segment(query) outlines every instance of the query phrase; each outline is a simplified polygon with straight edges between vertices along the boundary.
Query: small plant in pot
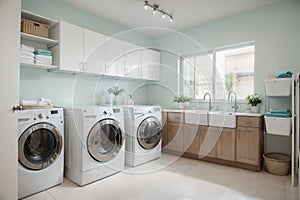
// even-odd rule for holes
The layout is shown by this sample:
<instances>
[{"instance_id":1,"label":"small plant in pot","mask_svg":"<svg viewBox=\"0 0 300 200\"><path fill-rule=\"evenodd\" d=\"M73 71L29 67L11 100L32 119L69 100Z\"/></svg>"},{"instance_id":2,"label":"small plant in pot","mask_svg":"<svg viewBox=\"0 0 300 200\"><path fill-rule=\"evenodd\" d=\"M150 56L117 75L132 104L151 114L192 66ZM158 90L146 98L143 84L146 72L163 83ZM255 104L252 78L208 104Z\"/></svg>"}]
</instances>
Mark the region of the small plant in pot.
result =
<instances>
[{"instance_id":1,"label":"small plant in pot","mask_svg":"<svg viewBox=\"0 0 300 200\"><path fill-rule=\"evenodd\" d=\"M119 86L113 86L107 90L109 94L113 95L114 98L112 100L112 104L114 105L118 105L119 103L118 99L118 95L119 95L124 92L126 91L122 88L117 87Z\"/></svg>"},{"instance_id":2,"label":"small plant in pot","mask_svg":"<svg viewBox=\"0 0 300 200\"><path fill-rule=\"evenodd\" d=\"M175 96L173 100L173 102L175 102L179 104L179 108L182 109L182 108L187 109L189 105L189 104L193 99L193 98L186 95L178 95L180 96Z\"/></svg>"},{"instance_id":3,"label":"small plant in pot","mask_svg":"<svg viewBox=\"0 0 300 200\"><path fill-rule=\"evenodd\" d=\"M256 113L260 112L259 111L259 109L258 104L262 103L261 96L256 93L255 94L249 95L246 97L247 104L251 105L251 112Z\"/></svg>"}]
</instances>

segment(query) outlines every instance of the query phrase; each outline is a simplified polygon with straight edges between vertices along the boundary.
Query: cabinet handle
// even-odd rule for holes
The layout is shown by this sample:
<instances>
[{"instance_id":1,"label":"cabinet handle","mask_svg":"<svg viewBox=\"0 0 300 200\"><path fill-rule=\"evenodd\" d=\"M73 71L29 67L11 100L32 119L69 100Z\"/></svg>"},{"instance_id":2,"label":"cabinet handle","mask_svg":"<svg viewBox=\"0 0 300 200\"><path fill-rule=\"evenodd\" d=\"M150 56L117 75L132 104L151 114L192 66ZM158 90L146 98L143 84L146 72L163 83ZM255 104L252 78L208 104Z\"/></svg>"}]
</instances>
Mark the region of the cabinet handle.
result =
<instances>
[{"instance_id":1,"label":"cabinet handle","mask_svg":"<svg viewBox=\"0 0 300 200\"><path fill-rule=\"evenodd\" d=\"M84 63L83 67L84 65L84 70L87 70L87 63L85 61Z\"/></svg>"},{"instance_id":2,"label":"cabinet handle","mask_svg":"<svg viewBox=\"0 0 300 200\"><path fill-rule=\"evenodd\" d=\"M82 71L83 71L83 64L82 60L79 64L79 70Z\"/></svg>"},{"instance_id":3,"label":"cabinet handle","mask_svg":"<svg viewBox=\"0 0 300 200\"><path fill-rule=\"evenodd\" d=\"M109 66L105 66L105 73L109 73Z\"/></svg>"}]
</instances>

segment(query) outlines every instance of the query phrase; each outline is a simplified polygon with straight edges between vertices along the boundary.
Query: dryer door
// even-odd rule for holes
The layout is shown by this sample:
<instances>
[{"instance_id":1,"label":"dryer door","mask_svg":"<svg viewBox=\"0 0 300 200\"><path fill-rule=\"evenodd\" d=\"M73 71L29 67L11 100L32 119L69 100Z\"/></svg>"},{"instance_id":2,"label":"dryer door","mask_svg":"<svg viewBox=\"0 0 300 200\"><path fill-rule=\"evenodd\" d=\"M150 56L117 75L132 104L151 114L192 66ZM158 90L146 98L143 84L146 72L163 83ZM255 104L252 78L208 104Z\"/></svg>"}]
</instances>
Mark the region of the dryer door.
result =
<instances>
[{"instance_id":1,"label":"dryer door","mask_svg":"<svg viewBox=\"0 0 300 200\"><path fill-rule=\"evenodd\" d=\"M161 124L157 118L153 117L148 117L140 123L139 128L138 126L137 137L138 141L141 147L147 150L150 150L156 147L159 143L161 139L161 131L162 129Z\"/></svg>"},{"instance_id":2,"label":"dryer door","mask_svg":"<svg viewBox=\"0 0 300 200\"><path fill-rule=\"evenodd\" d=\"M87 146L89 154L97 161L102 162L106 162L112 160L119 152L124 142L122 141L124 140L120 126L120 125L116 120L110 119L103 119L96 123L92 128L89 133L87 140Z\"/></svg>"},{"instance_id":3,"label":"dryer door","mask_svg":"<svg viewBox=\"0 0 300 200\"><path fill-rule=\"evenodd\" d=\"M45 168L51 165L58 158L61 153L63 145L63 139L61 135L56 127L50 124L46 123L39 123L33 125L25 130L19 138L18 145L18 155L19 163L25 167L32 170L40 170Z\"/></svg>"}]
</instances>

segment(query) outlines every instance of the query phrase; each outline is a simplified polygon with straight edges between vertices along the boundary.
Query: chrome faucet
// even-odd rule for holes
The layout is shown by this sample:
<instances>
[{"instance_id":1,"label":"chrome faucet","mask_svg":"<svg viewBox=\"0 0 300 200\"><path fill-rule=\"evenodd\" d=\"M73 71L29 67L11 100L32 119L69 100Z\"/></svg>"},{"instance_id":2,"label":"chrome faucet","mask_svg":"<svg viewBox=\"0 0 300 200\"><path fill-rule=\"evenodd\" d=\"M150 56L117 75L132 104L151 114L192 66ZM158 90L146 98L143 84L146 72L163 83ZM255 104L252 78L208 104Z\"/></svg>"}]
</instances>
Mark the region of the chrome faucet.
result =
<instances>
[{"instance_id":1,"label":"chrome faucet","mask_svg":"<svg viewBox=\"0 0 300 200\"><path fill-rule=\"evenodd\" d=\"M230 91L228 94L228 100L231 100L232 102L232 98L231 97L233 93L234 97L234 105L232 105L232 108L236 109L235 110L236 113L238 108L237 101L237 95L234 91Z\"/></svg>"},{"instance_id":2,"label":"chrome faucet","mask_svg":"<svg viewBox=\"0 0 300 200\"><path fill-rule=\"evenodd\" d=\"M203 100L204 99L205 101L207 94L209 98L209 111L211 111L212 107L212 101L211 94L207 92L204 94Z\"/></svg>"}]
</instances>

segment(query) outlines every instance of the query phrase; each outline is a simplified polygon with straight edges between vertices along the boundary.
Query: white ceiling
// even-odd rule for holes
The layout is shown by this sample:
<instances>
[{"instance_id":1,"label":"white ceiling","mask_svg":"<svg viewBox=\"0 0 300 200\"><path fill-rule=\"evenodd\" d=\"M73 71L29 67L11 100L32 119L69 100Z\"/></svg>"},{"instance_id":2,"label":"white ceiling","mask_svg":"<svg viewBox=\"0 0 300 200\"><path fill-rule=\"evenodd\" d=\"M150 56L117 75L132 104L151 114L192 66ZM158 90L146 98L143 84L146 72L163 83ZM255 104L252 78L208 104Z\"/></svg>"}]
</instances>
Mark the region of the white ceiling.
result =
<instances>
[{"instance_id":1,"label":"white ceiling","mask_svg":"<svg viewBox=\"0 0 300 200\"><path fill-rule=\"evenodd\" d=\"M142 0L62 0L66 3L111 21L129 28L154 27L161 27L176 30L180 30L208 22L220 19L269 4L280 0L149 0L149 3L153 4L155 3L159 5L159 7L167 12L174 14L174 22L170 23L167 19L162 19L160 15L153 15L149 9L147 11L143 9L144 1ZM159 36L165 33L165 31L152 31L148 30L141 31L151 37Z\"/></svg>"}]
</instances>

